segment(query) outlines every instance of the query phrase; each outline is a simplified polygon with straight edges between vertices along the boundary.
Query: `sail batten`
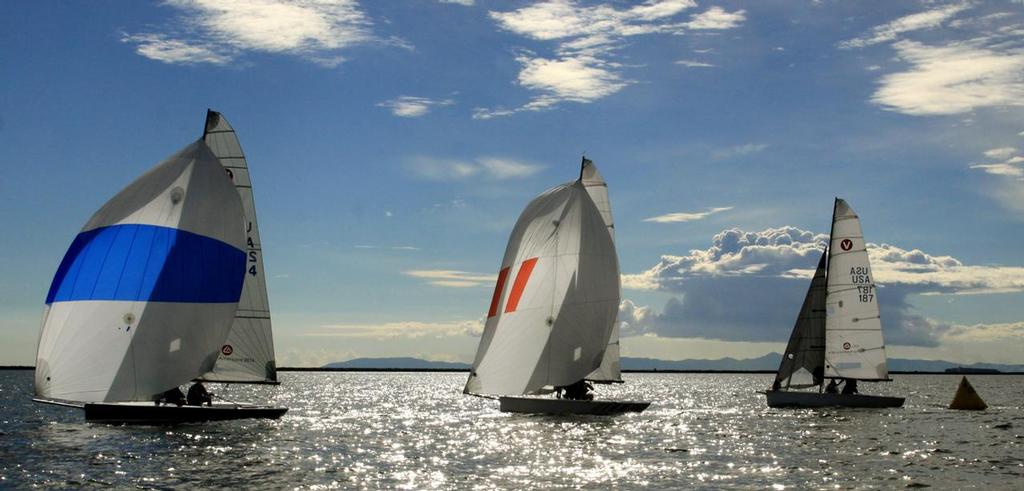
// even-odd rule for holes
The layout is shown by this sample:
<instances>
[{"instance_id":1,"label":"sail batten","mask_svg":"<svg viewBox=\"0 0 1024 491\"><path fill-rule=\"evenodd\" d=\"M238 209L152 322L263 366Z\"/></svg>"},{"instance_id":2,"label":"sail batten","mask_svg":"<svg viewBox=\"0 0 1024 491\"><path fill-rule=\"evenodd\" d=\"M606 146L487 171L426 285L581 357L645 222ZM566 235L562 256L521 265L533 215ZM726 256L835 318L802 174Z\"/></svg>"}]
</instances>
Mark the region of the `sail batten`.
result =
<instances>
[{"instance_id":1,"label":"sail batten","mask_svg":"<svg viewBox=\"0 0 1024 491\"><path fill-rule=\"evenodd\" d=\"M251 182L250 170L236 133L226 119L218 112L208 111L203 139L210 147L233 182L242 202L246 222L246 274L239 305L231 331L221 350L213 369L202 376L201 380L230 383L276 383L277 379L270 311L263 260L263 254Z\"/></svg>"}]
</instances>

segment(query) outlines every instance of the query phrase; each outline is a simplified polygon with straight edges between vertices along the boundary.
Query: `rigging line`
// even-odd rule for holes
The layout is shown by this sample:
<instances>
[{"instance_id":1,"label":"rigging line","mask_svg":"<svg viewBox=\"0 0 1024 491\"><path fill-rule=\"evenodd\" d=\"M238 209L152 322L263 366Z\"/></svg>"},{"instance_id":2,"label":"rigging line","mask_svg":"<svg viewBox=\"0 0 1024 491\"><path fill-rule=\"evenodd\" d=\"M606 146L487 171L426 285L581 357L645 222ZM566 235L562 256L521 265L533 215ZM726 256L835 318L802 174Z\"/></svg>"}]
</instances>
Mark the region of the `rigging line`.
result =
<instances>
[{"instance_id":1,"label":"rigging line","mask_svg":"<svg viewBox=\"0 0 1024 491\"><path fill-rule=\"evenodd\" d=\"M496 400L500 400L500 398L495 396L480 394L469 392L464 392L464 394L485 399Z\"/></svg>"}]
</instances>

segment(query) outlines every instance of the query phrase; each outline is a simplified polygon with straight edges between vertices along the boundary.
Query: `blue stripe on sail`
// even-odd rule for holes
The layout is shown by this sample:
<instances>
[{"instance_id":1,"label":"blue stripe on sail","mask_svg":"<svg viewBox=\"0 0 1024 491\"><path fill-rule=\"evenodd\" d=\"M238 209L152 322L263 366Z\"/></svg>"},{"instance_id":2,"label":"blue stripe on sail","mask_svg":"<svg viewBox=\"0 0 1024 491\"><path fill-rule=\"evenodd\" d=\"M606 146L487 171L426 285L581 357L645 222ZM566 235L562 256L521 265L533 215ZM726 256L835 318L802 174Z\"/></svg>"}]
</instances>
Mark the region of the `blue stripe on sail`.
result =
<instances>
[{"instance_id":1,"label":"blue stripe on sail","mask_svg":"<svg viewBox=\"0 0 1024 491\"><path fill-rule=\"evenodd\" d=\"M218 240L179 229L141 224L128 224L99 228L80 233L73 242L58 269L46 299L47 304L63 301L92 300L146 301L200 303L230 303L239 301L245 274L245 255L241 250Z\"/></svg>"}]
</instances>

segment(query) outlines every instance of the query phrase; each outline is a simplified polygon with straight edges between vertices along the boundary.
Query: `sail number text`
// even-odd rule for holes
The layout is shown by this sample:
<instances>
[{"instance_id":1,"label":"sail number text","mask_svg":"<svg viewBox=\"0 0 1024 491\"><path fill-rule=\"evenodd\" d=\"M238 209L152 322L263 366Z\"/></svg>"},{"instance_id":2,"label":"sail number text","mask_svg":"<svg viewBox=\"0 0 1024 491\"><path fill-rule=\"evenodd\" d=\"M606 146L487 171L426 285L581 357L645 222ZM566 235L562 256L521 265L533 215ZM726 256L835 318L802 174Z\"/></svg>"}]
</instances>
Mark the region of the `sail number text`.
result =
<instances>
[{"instance_id":1,"label":"sail number text","mask_svg":"<svg viewBox=\"0 0 1024 491\"><path fill-rule=\"evenodd\" d=\"M251 236L247 236L247 246L250 248L248 252L248 259L249 267L247 273L255 277L257 274L256 263L257 265L257 251L253 249L255 248L254 242ZM252 222L250 220L247 224L247 233L251 233L253 226Z\"/></svg>"},{"instance_id":2,"label":"sail number text","mask_svg":"<svg viewBox=\"0 0 1024 491\"><path fill-rule=\"evenodd\" d=\"M873 287L871 283L869 267L863 266L857 266L855 267L851 267L850 273L851 283L857 285L859 301L862 303L869 303L874 300Z\"/></svg>"}]
</instances>

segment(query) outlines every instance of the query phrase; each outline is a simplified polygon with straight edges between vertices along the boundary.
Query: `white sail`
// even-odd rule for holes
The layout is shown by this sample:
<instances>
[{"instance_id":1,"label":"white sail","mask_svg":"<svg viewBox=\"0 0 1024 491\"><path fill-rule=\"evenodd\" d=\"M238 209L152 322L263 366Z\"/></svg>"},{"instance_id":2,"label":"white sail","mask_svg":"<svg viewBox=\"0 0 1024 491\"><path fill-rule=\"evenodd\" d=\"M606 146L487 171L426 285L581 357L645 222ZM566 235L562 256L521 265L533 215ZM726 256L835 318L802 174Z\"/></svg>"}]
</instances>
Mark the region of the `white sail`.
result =
<instances>
[{"instance_id":1,"label":"white sail","mask_svg":"<svg viewBox=\"0 0 1024 491\"><path fill-rule=\"evenodd\" d=\"M887 380L886 355L880 320L877 294L859 218L844 200L836 198L829 252L826 306L826 320L825 377L867 380Z\"/></svg>"},{"instance_id":2,"label":"white sail","mask_svg":"<svg viewBox=\"0 0 1024 491\"><path fill-rule=\"evenodd\" d=\"M802 388L821 384L823 380L824 366L825 334L826 272L827 252L823 252L814 275L812 279L777 373L776 380L780 385L784 382L786 387Z\"/></svg>"},{"instance_id":3,"label":"white sail","mask_svg":"<svg viewBox=\"0 0 1024 491\"><path fill-rule=\"evenodd\" d=\"M581 166L581 175L580 179L601 215L613 242L615 237L614 226L607 184L591 160L583 158ZM611 336L600 366L585 378L595 382L621 382L619 326L616 318Z\"/></svg>"},{"instance_id":4,"label":"white sail","mask_svg":"<svg viewBox=\"0 0 1024 491\"><path fill-rule=\"evenodd\" d=\"M239 198L219 163L205 143L199 140L178 152L130 184L96 212L74 240L59 267L48 294L36 359L35 392L39 397L87 402L110 401L147 401L210 370L229 331L242 286L245 265L243 215Z\"/></svg>"},{"instance_id":5,"label":"white sail","mask_svg":"<svg viewBox=\"0 0 1024 491\"><path fill-rule=\"evenodd\" d=\"M484 331L465 391L469 393L511 394L539 394L579 381L599 366L611 335L619 303L619 269L614 245L599 211L580 180L550 189L532 201L522 213L513 230L503 260Z\"/></svg>"},{"instance_id":6,"label":"white sail","mask_svg":"<svg viewBox=\"0 0 1024 491\"><path fill-rule=\"evenodd\" d=\"M227 174L231 177L240 196L246 219L246 273L244 285L233 325L227 340L222 347L217 362L212 371L202 376L203 380L225 382L277 383L276 365L262 248L249 169L235 132L226 119L218 112L208 111L204 134L204 140L223 165Z\"/></svg>"}]
</instances>

